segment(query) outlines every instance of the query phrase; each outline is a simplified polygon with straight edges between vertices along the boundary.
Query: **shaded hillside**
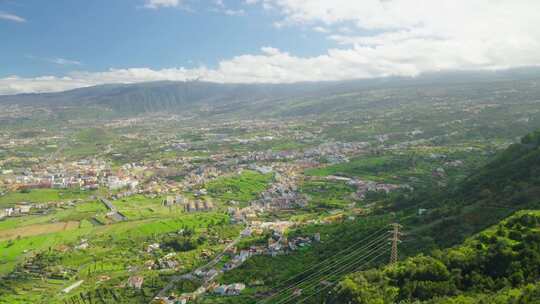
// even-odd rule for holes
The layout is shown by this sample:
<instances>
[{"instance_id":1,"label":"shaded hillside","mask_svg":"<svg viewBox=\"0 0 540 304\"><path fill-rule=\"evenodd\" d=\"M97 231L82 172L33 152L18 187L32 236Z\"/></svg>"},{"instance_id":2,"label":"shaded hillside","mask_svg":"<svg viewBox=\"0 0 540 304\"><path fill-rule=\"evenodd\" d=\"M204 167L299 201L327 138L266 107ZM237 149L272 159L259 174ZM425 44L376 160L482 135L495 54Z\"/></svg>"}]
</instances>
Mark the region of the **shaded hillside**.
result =
<instances>
[{"instance_id":1,"label":"shaded hillside","mask_svg":"<svg viewBox=\"0 0 540 304\"><path fill-rule=\"evenodd\" d=\"M540 203L540 131L536 131L522 138L521 142L512 145L497 155L492 161L459 184L445 189L419 192L410 197L404 196L398 197L390 208L403 214L402 223L411 228L410 242L422 246L439 246L446 247L460 242L466 237L495 223L521 209L536 209ZM425 214L418 216L418 209L426 209Z\"/></svg>"},{"instance_id":2,"label":"shaded hillside","mask_svg":"<svg viewBox=\"0 0 540 304\"><path fill-rule=\"evenodd\" d=\"M466 180L462 188L462 193L463 199L470 200L477 200L489 204L499 205L503 207L518 208L522 205L538 199L540 196L540 131L537 131L522 138L520 143L512 145L498 156L489 164L484 168Z\"/></svg>"},{"instance_id":3,"label":"shaded hillside","mask_svg":"<svg viewBox=\"0 0 540 304\"><path fill-rule=\"evenodd\" d=\"M540 211L521 212L468 240L462 246L437 252L430 256L420 255L409 258L402 262L379 269L374 269L349 275L340 283L327 303L394 303L402 301L422 303L537 303L540 299L540 236Z\"/></svg>"}]
</instances>

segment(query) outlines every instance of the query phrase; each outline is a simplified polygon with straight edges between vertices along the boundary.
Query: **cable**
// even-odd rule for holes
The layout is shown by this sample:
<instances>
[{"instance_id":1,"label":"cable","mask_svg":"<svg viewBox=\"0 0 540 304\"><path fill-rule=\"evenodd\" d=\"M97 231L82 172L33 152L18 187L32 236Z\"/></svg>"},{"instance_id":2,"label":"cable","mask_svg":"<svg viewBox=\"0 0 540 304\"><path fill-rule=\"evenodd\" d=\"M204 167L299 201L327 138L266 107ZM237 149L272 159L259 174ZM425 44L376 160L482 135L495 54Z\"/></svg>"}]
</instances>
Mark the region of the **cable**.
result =
<instances>
[{"instance_id":1,"label":"cable","mask_svg":"<svg viewBox=\"0 0 540 304\"><path fill-rule=\"evenodd\" d=\"M364 266L370 263L378 258L384 254L384 253L385 252L381 253L370 260L357 268L358 269L359 269ZM314 296L317 293L311 293L313 294L309 295L301 300L302 301L297 302L298 304L303 303L308 299ZM320 288L320 293L321 292L332 286L333 285L328 285L330 286L326 286L321 289Z\"/></svg>"},{"instance_id":2,"label":"cable","mask_svg":"<svg viewBox=\"0 0 540 304\"><path fill-rule=\"evenodd\" d=\"M379 233L382 231L388 229L384 227L374 232L353 244L337 253L334 255L339 255L358 245L359 244L363 243L370 238L370 237ZM292 281L297 277L310 271L314 269L315 268L319 267L323 264L327 263L327 261L331 261L329 259L322 262L313 265L301 272L288 279L280 284L281 285L286 285L287 282Z\"/></svg>"},{"instance_id":3,"label":"cable","mask_svg":"<svg viewBox=\"0 0 540 304\"><path fill-rule=\"evenodd\" d=\"M330 261L329 265L326 265L315 272L286 288L282 289L269 297L256 303L262 303L266 302L270 299L275 297L275 296L288 291L289 290L320 274L320 272L325 271L347 259L359 252L370 247L374 243L378 242L387 237L386 233L383 234L377 237L366 244L364 244L359 248L355 249L344 256L340 257L336 260ZM365 238L361 241L364 241L368 238ZM351 246L347 249L349 249L355 246ZM323 263L320 263L322 267ZM341 252L346 251L342 250Z\"/></svg>"},{"instance_id":4,"label":"cable","mask_svg":"<svg viewBox=\"0 0 540 304\"><path fill-rule=\"evenodd\" d=\"M367 256L371 255L373 251L378 250L386 245L384 244L376 244L383 240L388 236L382 234L381 237L378 237L367 244L363 247L356 250L343 257L331 264L325 267L296 283L280 291L274 295L264 300L264 302L278 295L286 293L291 290L305 283L305 282L315 280L319 277L327 275L323 272L330 271L330 275L334 271L336 271L332 269L336 266L339 266L338 270L348 265L358 263L358 260L350 261L346 261L356 256L363 251L367 250L367 252L363 252L364 256L359 258L362 259L367 255ZM375 248L372 248L374 244L375 244Z\"/></svg>"},{"instance_id":5,"label":"cable","mask_svg":"<svg viewBox=\"0 0 540 304\"><path fill-rule=\"evenodd\" d=\"M347 269L351 267L351 266L354 267L361 262L378 251L380 249L386 246L383 244L378 247L378 248L374 249L368 254L362 257L360 260L356 260L343 266L336 270L326 275L328 279L333 276L339 275L345 272L347 272ZM320 284L320 281L315 281L310 283L302 289L308 290ZM290 295L285 298L275 303L285 303L292 299L296 297L297 296L291 295ZM383 252L376 256L377 257L378 257L385 253ZM371 260L367 262L367 263L371 262ZM365 265L366 263L362 264Z\"/></svg>"}]
</instances>

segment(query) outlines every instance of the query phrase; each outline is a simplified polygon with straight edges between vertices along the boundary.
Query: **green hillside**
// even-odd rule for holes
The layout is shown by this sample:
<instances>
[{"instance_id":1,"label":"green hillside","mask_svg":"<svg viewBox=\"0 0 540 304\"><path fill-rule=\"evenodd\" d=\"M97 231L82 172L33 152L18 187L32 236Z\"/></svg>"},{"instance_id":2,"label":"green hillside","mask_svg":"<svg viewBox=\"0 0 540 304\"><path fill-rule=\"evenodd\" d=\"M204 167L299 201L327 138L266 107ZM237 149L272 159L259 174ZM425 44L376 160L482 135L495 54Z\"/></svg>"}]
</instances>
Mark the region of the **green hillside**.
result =
<instances>
[{"instance_id":1,"label":"green hillside","mask_svg":"<svg viewBox=\"0 0 540 304\"><path fill-rule=\"evenodd\" d=\"M466 238L460 246L442 250L436 249L429 255L416 255L397 264L352 274L340 282L327 302L332 303L393 303L397 302L416 303L538 303L540 299L540 236L540 211L518 211L522 209L537 209L540 180L537 173L540 169L540 131L524 136L519 143L510 146L499 154L488 164L451 189L426 195L421 199L416 196L401 203L397 208L405 217L406 226L414 227L406 238L411 243L402 245L409 252L422 248L444 248ZM412 210L427 209L427 216L411 215ZM489 226L486 230L470 238L466 237Z\"/></svg>"},{"instance_id":2,"label":"green hillside","mask_svg":"<svg viewBox=\"0 0 540 304\"><path fill-rule=\"evenodd\" d=\"M498 222L516 211L524 209L536 209L540 200L540 179L537 173L540 169L540 132L536 131L522 138L521 142L510 146L499 154L489 163L461 182L443 189L419 191L411 196L400 196L389 202L389 209L398 212L401 216L401 223L408 227L412 227L411 239L417 241L418 246L433 247L440 246L445 247L453 245L462 241L468 236ZM425 209L425 215L418 215L419 209Z\"/></svg>"},{"instance_id":3,"label":"green hillside","mask_svg":"<svg viewBox=\"0 0 540 304\"><path fill-rule=\"evenodd\" d=\"M339 285L328 303L392 303L404 301L419 303L537 303L540 299L540 285L538 281L540 277L540 211L522 211L491 228L469 239L461 246L441 251L436 251L430 256L418 255L393 265L348 275Z\"/></svg>"},{"instance_id":4,"label":"green hillside","mask_svg":"<svg viewBox=\"0 0 540 304\"><path fill-rule=\"evenodd\" d=\"M463 198L469 200L473 199L481 201L486 204L495 203L502 206L515 208L532 203L537 199L540 193L540 130L522 137L521 143L512 145L502 153L494 160L484 168L467 180L462 188Z\"/></svg>"}]
</instances>

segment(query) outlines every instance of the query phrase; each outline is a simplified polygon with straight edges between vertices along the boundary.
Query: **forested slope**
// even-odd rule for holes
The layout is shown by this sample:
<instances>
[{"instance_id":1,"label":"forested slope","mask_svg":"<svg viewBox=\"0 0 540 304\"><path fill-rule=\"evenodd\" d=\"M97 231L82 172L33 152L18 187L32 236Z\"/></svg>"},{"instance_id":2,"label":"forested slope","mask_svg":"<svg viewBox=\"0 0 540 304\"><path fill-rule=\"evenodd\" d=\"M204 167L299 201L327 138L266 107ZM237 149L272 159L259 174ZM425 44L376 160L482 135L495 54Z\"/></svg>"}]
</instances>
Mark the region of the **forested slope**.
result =
<instances>
[{"instance_id":1,"label":"forested slope","mask_svg":"<svg viewBox=\"0 0 540 304\"><path fill-rule=\"evenodd\" d=\"M488 229L468 240L464 244L454 248L436 251L431 255L417 255L402 262L379 269L374 269L350 275L342 281L328 303L392 303L408 301L424 303L538 303L540 299L540 233L540 211L521 211L515 215Z\"/></svg>"},{"instance_id":2,"label":"forested slope","mask_svg":"<svg viewBox=\"0 0 540 304\"><path fill-rule=\"evenodd\" d=\"M405 244L405 248L423 246L427 251L426 239L433 241L433 247L445 248L466 239L461 245L444 250L436 249L430 254L416 255L394 265L352 274L342 281L327 302L332 303L497 303L540 303L540 211L523 209L536 209L540 200L540 130L523 137L520 142L510 146L498 155L488 164L453 188L430 195L422 193L403 201L395 209L402 213L424 207L429 213L425 216L408 216L404 221L410 230L409 242L417 245ZM484 228L488 228L472 237L467 237Z\"/></svg>"},{"instance_id":3,"label":"forested slope","mask_svg":"<svg viewBox=\"0 0 540 304\"><path fill-rule=\"evenodd\" d=\"M512 145L495 156L493 160L470 176L459 183L439 191L433 191L419 192L410 196L402 196L395 199L389 208L404 215L401 221L413 231L411 238L417 240L423 238L425 242L433 241L433 246L444 247L454 245L462 241L467 237L494 224L517 211L525 209L537 209L540 203L540 130L523 137L520 142ZM419 217L417 213L418 209L427 209L425 215Z\"/></svg>"}]
</instances>

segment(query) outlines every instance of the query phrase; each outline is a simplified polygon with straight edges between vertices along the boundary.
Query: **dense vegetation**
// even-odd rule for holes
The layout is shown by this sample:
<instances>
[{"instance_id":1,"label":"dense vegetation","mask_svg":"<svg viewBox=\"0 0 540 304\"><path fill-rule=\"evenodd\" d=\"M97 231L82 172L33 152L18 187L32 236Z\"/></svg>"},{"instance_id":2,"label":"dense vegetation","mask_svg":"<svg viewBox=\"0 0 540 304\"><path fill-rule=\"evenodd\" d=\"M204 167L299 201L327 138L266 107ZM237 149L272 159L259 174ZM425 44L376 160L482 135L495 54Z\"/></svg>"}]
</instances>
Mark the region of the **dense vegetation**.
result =
<instances>
[{"instance_id":1,"label":"dense vegetation","mask_svg":"<svg viewBox=\"0 0 540 304\"><path fill-rule=\"evenodd\" d=\"M413 195L401 195L388 202L388 209L403 214L401 222L410 227L415 227L412 237L416 239L422 239L424 243L432 242L432 246L449 246L460 242L468 236L498 222L519 209L534 209L538 207L540 190L540 180L537 173L540 169L540 147L538 143L539 132L535 132L524 137L520 143L513 144L496 156L491 162L475 171L472 175L462 181L440 189L429 188L418 191ZM426 214L419 216L417 211L422 208L427 210Z\"/></svg>"},{"instance_id":2,"label":"dense vegetation","mask_svg":"<svg viewBox=\"0 0 540 304\"><path fill-rule=\"evenodd\" d=\"M386 267L353 274L341 282L329 303L392 303L404 301L430 301L430 303L473 303L475 297L482 297L499 292L498 303L534 303L524 299L534 295L538 301L538 286L528 286L537 282L540 278L540 211L530 211L517 214L469 240L463 245L455 248L434 252L432 256L419 255ZM523 288L523 290L513 294L509 290Z\"/></svg>"},{"instance_id":3,"label":"dense vegetation","mask_svg":"<svg viewBox=\"0 0 540 304\"><path fill-rule=\"evenodd\" d=\"M534 132L523 137L520 143L514 144L499 154L488 164L460 183L447 189L416 194L410 197L400 196L392 202L400 204L390 207L405 216L407 225L414 228L408 238L417 245L405 245L405 248L420 246L438 248L454 244L486 226L497 224L457 247L444 250L434 249L431 255L417 255L397 264L352 274L341 282L328 302L333 303L389 303L418 301L428 303L534 303L539 300L540 258L539 249L540 211L522 211L496 224L503 218L520 209L535 208L538 203L538 191L540 184L537 173L540 168L540 132ZM430 211L424 216L410 215L418 208L425 208Z\"/></svg>"}]
</instances>

